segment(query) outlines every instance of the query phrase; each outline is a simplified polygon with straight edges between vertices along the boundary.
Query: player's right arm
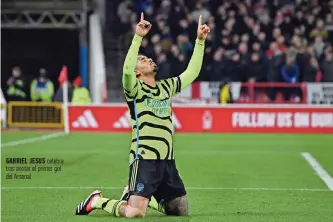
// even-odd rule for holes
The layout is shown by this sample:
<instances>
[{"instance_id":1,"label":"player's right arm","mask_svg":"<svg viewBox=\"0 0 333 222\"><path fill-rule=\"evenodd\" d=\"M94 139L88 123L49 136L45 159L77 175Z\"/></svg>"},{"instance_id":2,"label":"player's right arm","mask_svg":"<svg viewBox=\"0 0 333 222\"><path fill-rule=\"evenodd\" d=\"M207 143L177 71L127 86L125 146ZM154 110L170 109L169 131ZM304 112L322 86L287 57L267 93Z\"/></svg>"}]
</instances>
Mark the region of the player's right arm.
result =
<instances>
[{"instance_id":1,"label":"player's right arm","mask_svg":"<svg viewBox=\"0 0 333 222\"><path fill-rule=\"evenodd\" d=\"M135 74L135 68L137 61L138 54L142 39L142 37L136 34L134 35L131 45L126 56L123 68L122 84L127 97L135 97L136 93L137 93L138 81Z\"/></svg>"},{"instance_id":2,"label":"player's right arm","mask_svg":"<svg viewBox=\"0 0 333 222\"><path fill-rule=\"evenodd\" d=\"M144 20L143 13L141 13L141 17L140 21L136 26L135 35L133 38L131 45L127 54L125 60L123 68L123 73L122 82L123 86L126 96L130 98L134 98L136 96L138 88L138 81L136 77L135 70L138 54L142 39L149 31L151 29L151 25L148 21Z\"/></svg>"}]
</instances>

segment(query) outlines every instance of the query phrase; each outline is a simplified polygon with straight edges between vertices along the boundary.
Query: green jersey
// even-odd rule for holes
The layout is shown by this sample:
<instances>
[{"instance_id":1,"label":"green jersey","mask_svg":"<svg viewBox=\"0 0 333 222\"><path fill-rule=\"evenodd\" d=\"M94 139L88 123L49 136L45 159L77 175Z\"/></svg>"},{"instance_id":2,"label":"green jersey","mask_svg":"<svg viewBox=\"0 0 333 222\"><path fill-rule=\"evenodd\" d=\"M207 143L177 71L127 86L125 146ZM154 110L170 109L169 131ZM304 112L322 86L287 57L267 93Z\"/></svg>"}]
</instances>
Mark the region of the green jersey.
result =
<instances>
[{"instance_id":1,"label":"green jersey","mask_svg":"<svg viewBox=\"0 0 333 222\"><path fill-rule=\"evenodd\" d=\"M177 77L167 79L157 82L155 88L136 78L135 71L139 49L142 41L142 37L135 35L125 60L123 70L123 76L122 80L123 84L124 92L131 118L132 126L132 138L130 152L130 162L136 159L169 160L174 159L172 113L171 100L173 96L191 84L199 74L202 64L204 52L204 40L196 40L194 51L191 59L187 68L182 74Z\"/></svg>"}]
</instances>

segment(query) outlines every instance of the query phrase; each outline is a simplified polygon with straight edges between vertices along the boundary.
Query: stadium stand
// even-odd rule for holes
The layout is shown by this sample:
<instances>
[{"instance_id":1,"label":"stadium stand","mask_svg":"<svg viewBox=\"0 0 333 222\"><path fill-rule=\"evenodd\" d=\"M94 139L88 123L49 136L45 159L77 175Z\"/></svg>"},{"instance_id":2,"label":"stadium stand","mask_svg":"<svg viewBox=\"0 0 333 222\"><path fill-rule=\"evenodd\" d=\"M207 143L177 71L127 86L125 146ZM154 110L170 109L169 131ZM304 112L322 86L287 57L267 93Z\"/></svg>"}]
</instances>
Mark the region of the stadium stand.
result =
<instances>
[{"instance_id":1,"label":"stadium stand","mask_svg":"<svg viewBox=\"0 0 333 222\"><path fill-rule=\"evenodd\" d=\"M134 25L140 12L144 11L147 18L154 25L150 34L143 42L141 53L153 58L159 64L159 78L165 78L177 75L184 69L192 53L196 29L197 15L202 14L206 23L211 27L212 32L206 44L205 59L203 68L197 81L206 81L263 82L297 83L308 82L333 82L333 74L332 45L333 39L333 28L332 11L328 6L333 4L333 1L294 1L290 0L282 1L220 1L216 0L204 1L161 0L155 1L147 0L133 1L120 1L117 10L117 20L120 25L114 31L123 38L123 53L129 46L133 31L130 27ZM289 98L290 94L294 94L295 102L301 101L301 94L297 84L294 90L283 89L283 97L281 101ZM272 88L264 95L271 101L282 96L276 94L276 89Z\"/></svg>"}]
</instances>

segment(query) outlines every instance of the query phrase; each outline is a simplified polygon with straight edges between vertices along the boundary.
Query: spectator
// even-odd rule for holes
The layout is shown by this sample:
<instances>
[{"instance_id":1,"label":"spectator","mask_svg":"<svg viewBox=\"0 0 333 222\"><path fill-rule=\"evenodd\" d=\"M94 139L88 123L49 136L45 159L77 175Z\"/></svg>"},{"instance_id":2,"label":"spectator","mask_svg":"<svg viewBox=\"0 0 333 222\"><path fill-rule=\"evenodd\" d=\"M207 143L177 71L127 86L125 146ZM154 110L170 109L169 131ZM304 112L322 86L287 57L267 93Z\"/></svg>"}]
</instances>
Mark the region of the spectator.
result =
<instances>
[{"instance_id":1,"label":"spectator","mask_svg":"<svg viewBox=\"0 0 333 222\"><path fill-rule=\"evenodd\" d=\"M208 10L205 8L203 6L199 1L196 6L196 8L193 12L192 14L193 16L194 21L198 21L200 15L202 15L202 22L205 23L208 21L210 14L209 10Z\"/></svg>"},{"instance_id":2,"label":"spectator","mask_svg":"<svg viewBox=\"0 0 333 222\"><path fill-rule=\"evenodd\" d=\"M286 60L284 65L281 68L280 72L283 82L294 83L298 82L299 74L299 68L295 60L295 55L291 52L287 52L286 56Z\"/></svg>"},{"instance_id":3,"label":"spectator","mask_svg":"<svg viewBox=\"0 0 333 222\"><path fill-rule=\"evenodd\" d=\"M327 30L328 32L332 32L333 30L333 17L332 13L330 13L326 15L325 24L325 28L324 26L325 30Z\"/></svg>"},{"instance_id":4,"label":"spectator","mask_svg":"<svg viewBox=\"0 0 333 222\"><path fill-rule=\"evenodd\" d=\"M212 71L211 71L209 80L212 81L221 81L223 77L225 74L223 68L224 70L224 64L223 57L224 49L220 47L220 48L215 51L213 58L213 64Z\"/></svg>"},{"instance_id":5,"label":"spectator","mask_svg":"<svg viewBox=\"0 0 333 222\"><path fill-rule=\"evenodd\" d=\"M267 50L268 48L268 43L266 39L266 34L264 32L260 32L258 35L258 41L260 45L263 50Z\"/></svg>"},{"instance_id":6,"label":"spectator","mask_svg":"<svg viewBox=\"0 0 333 222\"><path fill-rule=\"evenodd\" d=\"M317 35L315 38L314 47L316 57L319 58L323 55L323 52L325 44L323 41L323 37L321 35Z\"/></svg>"},{"instance_id":7,"label":"spectator","mask_svg":"<svg viewBox=\"0 0 333 222\"><path fill-rule=\"evenodd\" d=\"M218 100L220 104L228 104L233 103L232 95L231 92L230 87L230 83L227 83L229 82L225 80L224 82L223 80L219 88L219 95Z\"/></svg>"},{"instance_id":8,"label":"spectator","mask_svg":"<svg viewBox=\"0 0 333 222\"><path fill-rule=\"evenodd\" d=\"M8 96L7 100L10 101L24 101L28 98L26 98L25 87L25 81L22 75L20 67L17 66L12 69L12 75L7 81L7 96Z\"/></svg>"},{"instance_id":9,"label":"spectator","mask_svg":"<svg viewBox=\"0 0 333 222\"><path fill-rule=\"evenodd\" d=\"M264 68L261 64L260 55L257 53L259 52L253 52L251 56L251 59L247 67L247 81L254 82L263 80L265 75Z\"/></svg>"},{"instance_id":10,"label":"spectator","mask_svg":"<svg viewBox=\"0 0 333 222\"><path fill-rule=\"evenodd\" d=\"M246 77L245 74L247 70L247 66L250 60L250 53L248 51L248 47L246 43L242 42L239 46L238 51L240 55L239 64L240 62L240 70L243 75L240 76L240 81L246 81Z\"/></svg>"},{"instance_id":11,"label":"spectator","mask_svg":"<svg viewBox=\"0 0 333 222\"><path fill-rule=\"evenodd\" d=\"M238 82L242 81L242 72L240 62L240 56L238 53L234 53L232 56L231 60L228 60L227 64L226 64L224 69L223 69L225 72L225 77L231 79L231 81L235 81Z\"/></svg>"},{"instance_id":12,"label":"spectator","mask_svg":"<svg viewBox=\"0 0 333 222\"><path fill-rule=\"evenodd\" d=\"M54 94L54 85L51 80L47 78L47 71L43 68L42 67L39 71L39 77L33 80L31 84L30 89L31 100L34 101L51 102Z\"/></svg>"},{"instance_id":13,"label":"spectator","mask_svg":"<svg viewBox=\"0 0 333 222\"><path fill-rule=\"evenodd\" d=\"M321 37L326 39L328 37L328 33L326 29L324 28L324 24L323 19L322 21L321 19L317 21L316 26L311 32L310 35L310 37L321 36Z\"/></svg>"},{"instance_id":14,"label":"spectator","mask_svg":"<svg viewBox=\"0 0 333 222\"><path fill-rule=\"evenodd\" d=\"M167 57L165 53L160 53L157 58L157 63L159 71L158 72L158 79L165 79L169 77L171 70L171 65L169 61L168 62Z\"/></svg>"},{"instance_id":15,"label":"spectator","mask_svg":"<svg viewBox=\"0 0 333 222\"><path fill-rule=\"evenodd\" d=\"M83 87L82 85L82 81L81 77L77 77L73 82L74 90L73 89L72 104L74 105L87 104L91 103L91 99L90 94L87 88Z\"/></svg>"},{"instance_id":16,"label":"spectator","mask_svg":"<svg viewBox=\"0 0 333 222\"><path fill-rule=\"evenodd\" d=\"M280 51L283 52L287 50L287 47L285 43L285 37L281 35L277 38L277 46Z\"/></svg>"},{"instance_id":17,"label":"spectator","mask_svg":"<svg viewBox=\"0 0 333 222\"><path fill-rule=\"evenodd\" d=\"M193 49L193 45L190 41L189 43L189 39L187 35L179 35L177 38L177 43L181 53L185 54L188 59L189 59L192 53Z\"/></svg>"},{"instance_id":18,"label":"spectator","mask_svg":"<svg viewBox=\"0 0 333 222\"><path fill-rule=\"evenodd\" d=\"M326 55L326 58L322 65L323 75L323 81L326 82L333 82L333 55L332 51L328 51Z\"/></svg>"},{"instance_id":19,"label":"spectator","mask_svg":"<svg viewBox=\"0 0 333 222\"><path fill-rule=\"evenodd\" d=\"M294 28L294 24L292 24L290 16L286 16L285 15L284 20L280 26L279 26L282 33L284 33L284 35L288 38L290 38L293 34Z\"/></svg>"},{"instance_id":20,"label":"spectator","mask_svg":"<svg viewBox=\"0 0 333 222\"><path fill-rule=\"evenodd\" d=\"M281 67L280 71L281 77L283 82L290 83L295 83L299 82L299 78L300 74L299 67L296 63L296 58L295 54L291 52L287 52L286 55L286 59L285 64ZM294 88L286 88L282 91L284 91L284 96L285 100L289 101L292 94L297 94L296 89Z\"/></svg>"},{"instance_id":21,"label":"spectator","mask_svg":"<svg viewBox=\"0 0 333 222\"><path fill-rule=\"evenodd\" d=\"M317 78L317 75L319 71L319 68L317 59L315 57L311 57L310 62L310 64L307 64L306 69L305 67L303 78L303 82L316 82Z\"/></svg>"}]
</instances>

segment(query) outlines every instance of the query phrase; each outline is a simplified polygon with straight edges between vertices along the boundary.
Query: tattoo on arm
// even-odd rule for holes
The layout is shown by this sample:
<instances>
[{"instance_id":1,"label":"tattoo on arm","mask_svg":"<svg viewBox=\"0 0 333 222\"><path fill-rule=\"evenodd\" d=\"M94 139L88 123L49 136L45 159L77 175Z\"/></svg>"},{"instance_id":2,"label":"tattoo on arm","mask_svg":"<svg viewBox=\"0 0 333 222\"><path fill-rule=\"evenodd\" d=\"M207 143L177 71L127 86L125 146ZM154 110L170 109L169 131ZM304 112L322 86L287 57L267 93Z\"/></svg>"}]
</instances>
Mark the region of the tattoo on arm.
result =
<instances>
[{"instance_id":1,"label":"tattoo on arm","mask_svg":"<svg viewBox=\"0 0 333 222\"><path fill-rule=\"evenodd\" d=\"M167 215L178 216L188 216L188 203L186 195L181 197L179 197L165 203L165 211Z\"/></svg>"}]
</instances>

